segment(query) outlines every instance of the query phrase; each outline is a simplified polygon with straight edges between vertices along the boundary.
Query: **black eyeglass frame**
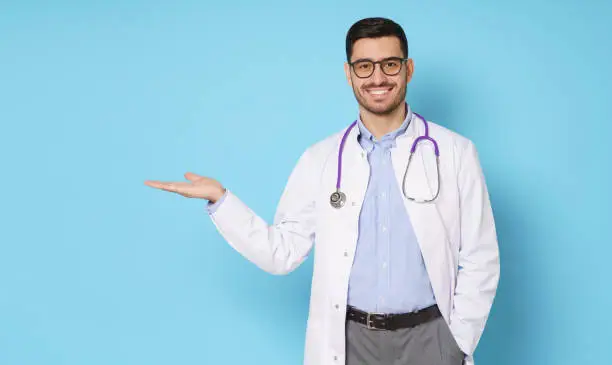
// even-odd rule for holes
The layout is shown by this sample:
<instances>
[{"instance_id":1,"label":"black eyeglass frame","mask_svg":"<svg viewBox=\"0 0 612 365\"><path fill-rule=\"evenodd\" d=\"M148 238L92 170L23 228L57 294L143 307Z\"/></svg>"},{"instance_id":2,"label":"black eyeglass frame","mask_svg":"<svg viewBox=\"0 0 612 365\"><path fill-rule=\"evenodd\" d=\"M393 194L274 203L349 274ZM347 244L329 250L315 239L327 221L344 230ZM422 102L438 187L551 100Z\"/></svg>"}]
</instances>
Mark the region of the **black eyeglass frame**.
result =
<instances>
[{"instance_id":1,"label":"black eyeglass frame","mask_svg":"<svg viewBox=\"0 0 612 365\"><path fill-rule=\"evenodd\" d=\"M395 57L389 57L378 61L373 61L369 59L360 59L353 62L348 63L351 68L355 74L359 78L367 78L371 77L375 70L378 63L381 70L385 75L390 76L394 76L400 73L404 64L409 60L409 58ZM355 64L363 62L367 62L373 65L371 73L366 76L359 76L355 69ZM397 72L391 74L386 72L382 66L382 63L394 60L400 62L400 66Z\"/></svg>"}]
</instances>

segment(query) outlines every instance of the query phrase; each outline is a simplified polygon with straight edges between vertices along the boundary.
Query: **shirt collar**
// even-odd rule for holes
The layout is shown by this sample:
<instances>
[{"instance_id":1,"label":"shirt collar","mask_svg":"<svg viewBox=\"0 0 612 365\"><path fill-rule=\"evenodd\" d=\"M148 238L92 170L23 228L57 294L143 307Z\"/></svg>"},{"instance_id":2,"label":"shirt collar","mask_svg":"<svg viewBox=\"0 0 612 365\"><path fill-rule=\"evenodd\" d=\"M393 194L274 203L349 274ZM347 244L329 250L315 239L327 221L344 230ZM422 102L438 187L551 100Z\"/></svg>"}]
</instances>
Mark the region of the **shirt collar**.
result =
<instances>
[{"instance_id":1,"label":"shirt collar","mask_svg":"<svg viewBox=\"0 0 612 365\"><path fill-rule=\"evenodd\" d=\"M412 118L412 112L409 104L405 102L406 110L406 116L401 126L395 130L386 134L379 140L368 130L362 121L360 115L357 120L358 134L357 138L362 147L369 153L374 147L377 144L385 148L395 147L397 137L405 133L409 125Z\"/></svg>"}]
</instances>

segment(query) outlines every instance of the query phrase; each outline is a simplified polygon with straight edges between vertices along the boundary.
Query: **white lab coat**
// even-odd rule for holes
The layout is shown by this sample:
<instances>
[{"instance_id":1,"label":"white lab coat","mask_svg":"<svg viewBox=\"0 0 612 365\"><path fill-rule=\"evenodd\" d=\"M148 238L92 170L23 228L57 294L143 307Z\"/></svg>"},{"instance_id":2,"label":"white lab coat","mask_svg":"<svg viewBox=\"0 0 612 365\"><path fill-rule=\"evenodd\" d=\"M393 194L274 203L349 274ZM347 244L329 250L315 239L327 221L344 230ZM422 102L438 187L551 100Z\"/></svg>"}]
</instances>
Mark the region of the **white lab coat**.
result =
<instances>
[{"instance_id":1,"label":"white lab coat","mask_svg":"<svg viewBox=\"0 0 612 365\"><path fill-rule=\"evenodd\" d=\"M345 317L348 283L358 235L358 219L369 177L367 157L356 139L358 130L355 126L348 136L343 154L341 188L347 197L346 205L340 209L331 208L329 198L336 185L339 144L345 129L305 149L292 172L279 202L274 220L271 226L247 206L229 189L225 200L211 216L213 223L227 242L243 256L267 272L280 275L289 273L303 263L310 253L315 254L304 358L304 365L332 365L345 364ZM403 199L416 233L438 306L457 343L466 355L465 365L474 365L473 353L484 329L497 288L499 277L499 256L495 225L487 189L475 147L469 139L429 121L430 136L438 141L440 152L440 194L435 203L419 204ZM413 158L406 180L411 192L435 193L435 159L422 158L427 148L432 148L429 142L421 142ZM405 134L397 137L397 147L392 150L392 162L400 189L411 147L416 136L424 135L423 121L414 116Z\"/></svg>"}]
</instances>

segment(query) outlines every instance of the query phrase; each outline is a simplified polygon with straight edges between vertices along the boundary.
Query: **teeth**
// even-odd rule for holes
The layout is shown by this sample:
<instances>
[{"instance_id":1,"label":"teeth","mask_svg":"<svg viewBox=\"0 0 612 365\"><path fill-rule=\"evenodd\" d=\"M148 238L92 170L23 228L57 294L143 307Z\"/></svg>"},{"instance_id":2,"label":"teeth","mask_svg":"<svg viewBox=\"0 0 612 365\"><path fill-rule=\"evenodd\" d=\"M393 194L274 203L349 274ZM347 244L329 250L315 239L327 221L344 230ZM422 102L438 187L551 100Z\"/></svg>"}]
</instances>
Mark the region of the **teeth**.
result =
<instances>
[{"instance_id":1,"label":"teeth","mask_svg":"<svg viewBox=\"0 0 612 365\"><path fill-rule=\"evenodd\" d=\"M381 95L386 93L390 90L370 90L369 92L372 94L377 95Z\"/></svg>"}]
</instances>

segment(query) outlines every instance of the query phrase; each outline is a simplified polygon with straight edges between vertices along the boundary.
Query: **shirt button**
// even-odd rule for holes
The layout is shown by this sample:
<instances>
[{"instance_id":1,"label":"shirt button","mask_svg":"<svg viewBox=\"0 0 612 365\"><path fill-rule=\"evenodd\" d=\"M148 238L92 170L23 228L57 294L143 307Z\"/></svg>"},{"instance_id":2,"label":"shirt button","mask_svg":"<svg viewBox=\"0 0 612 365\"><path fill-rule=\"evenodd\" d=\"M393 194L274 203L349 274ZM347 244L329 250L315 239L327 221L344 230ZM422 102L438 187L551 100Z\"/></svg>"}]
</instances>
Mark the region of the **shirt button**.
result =
<instances>
[{"instance_id":1,"label":"shirt button","mask_svg":"<svg viewBox=\"0 0 612 365\"><path fill-rule=\"evenodd\" d=\"M385 232L386 230L386 226L382 226L382 231Z\"/></svg>"},{"instance_id":2,"label":"shirt button","mask_svg":"<svg viewBox=\"0 0 612 365\"><path fill-rule=\"evenodd\" d=\"M387 263L385 261L382 265L383 268L386 268L387 267Z\"/></svg>"}]
</instances>

